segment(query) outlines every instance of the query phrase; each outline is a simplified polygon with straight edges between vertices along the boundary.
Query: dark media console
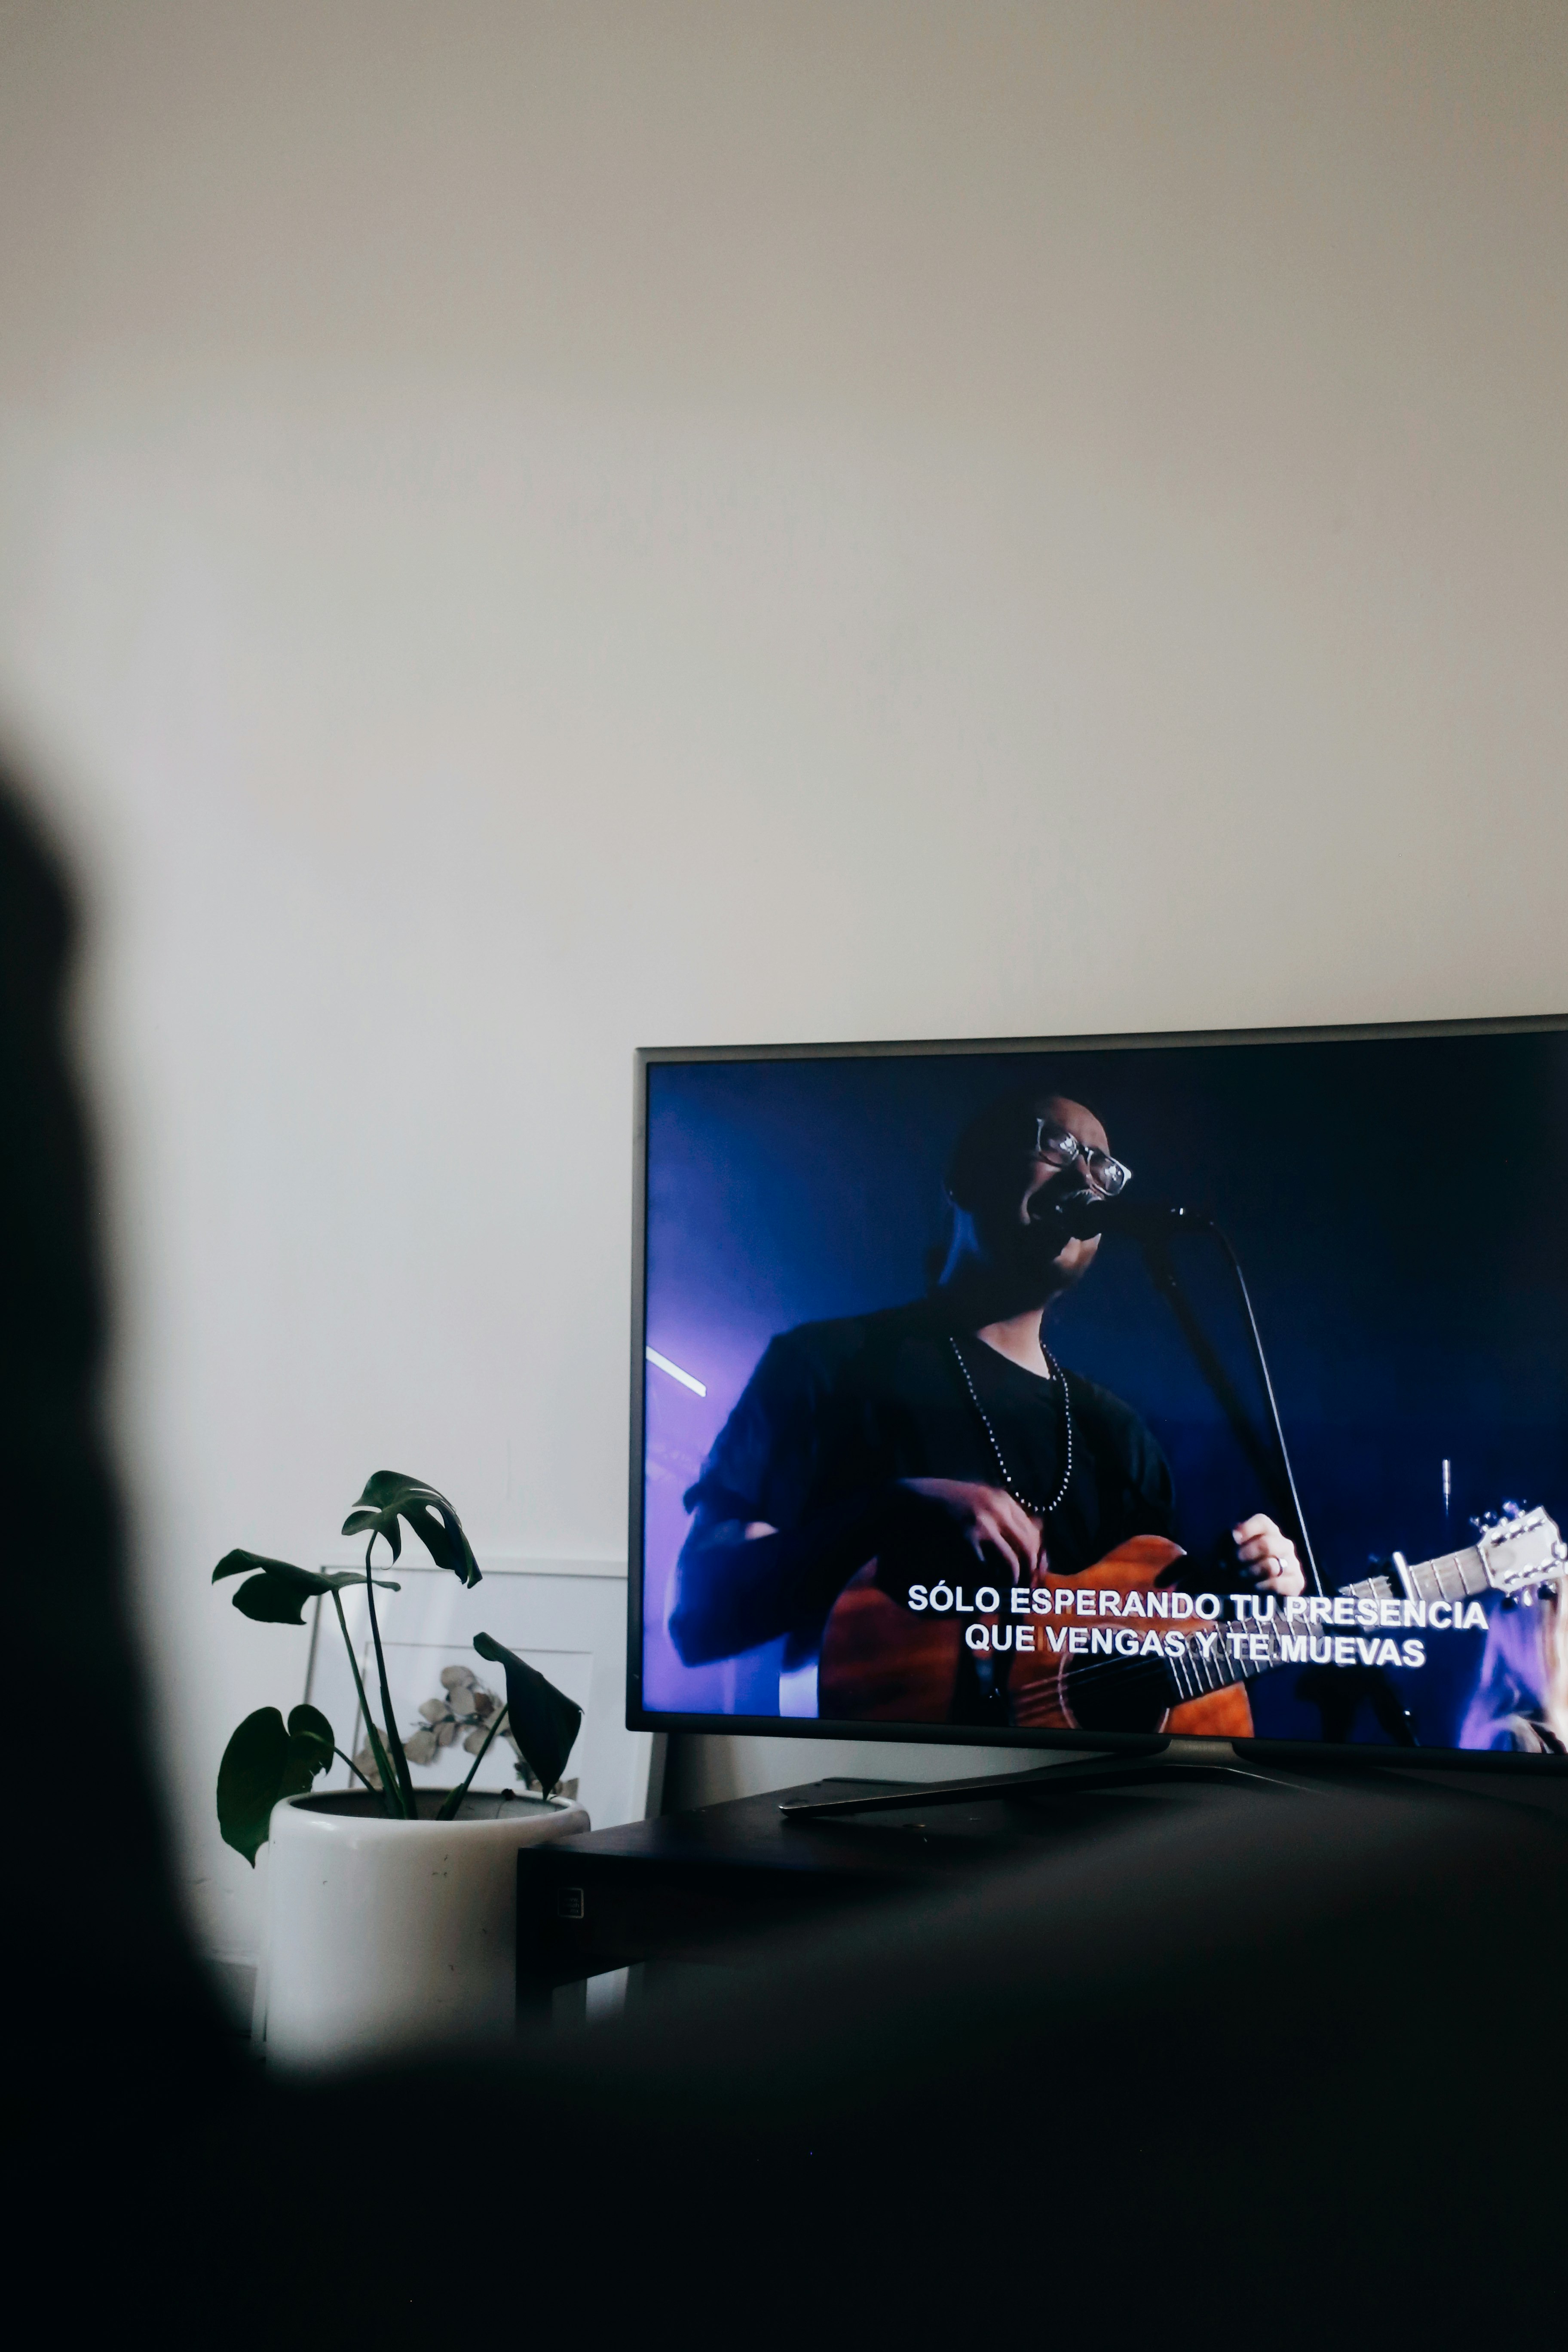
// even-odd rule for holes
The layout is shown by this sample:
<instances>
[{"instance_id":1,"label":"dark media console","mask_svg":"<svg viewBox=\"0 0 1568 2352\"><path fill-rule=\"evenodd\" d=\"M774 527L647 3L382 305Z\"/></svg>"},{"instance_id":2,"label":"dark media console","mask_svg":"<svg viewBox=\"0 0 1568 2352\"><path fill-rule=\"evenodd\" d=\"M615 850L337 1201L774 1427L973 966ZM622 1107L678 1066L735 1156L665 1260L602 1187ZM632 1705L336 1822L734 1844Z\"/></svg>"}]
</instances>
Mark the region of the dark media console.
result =
<instances>
[{"instance_id":1,"label":"dark media console","mask_svg":"<svg viewBox=\"0 0 1568 2352\"><path fill-rule=\"evenodd\" d=\"M549 2015L555 1991L606 1972L651 1962L740 1968L770 1955L780 1938L944 1886L972 1910L977 1934L1021 1861L1067 1853L1147 1823L1154 1809L1191 1810L1221 1790L1249 1790L1269 1803L1308 1802L1351 1777L1322 1759L1236 1754L1226 1743L1185 1742L1181 1755L1152 1753L1045 1766L1035 1772L917 1789L893 1781L828 1780L523 1849L518 1854L518 2005L520 2024ZM1387 1768L1356 1772L1363 1783L1392 1778L1440 1801L1484 1797L1543 1805L1568 1822L1568 1772L1444 1770L1391 1752Z\"/></svg>"}]
</instances>

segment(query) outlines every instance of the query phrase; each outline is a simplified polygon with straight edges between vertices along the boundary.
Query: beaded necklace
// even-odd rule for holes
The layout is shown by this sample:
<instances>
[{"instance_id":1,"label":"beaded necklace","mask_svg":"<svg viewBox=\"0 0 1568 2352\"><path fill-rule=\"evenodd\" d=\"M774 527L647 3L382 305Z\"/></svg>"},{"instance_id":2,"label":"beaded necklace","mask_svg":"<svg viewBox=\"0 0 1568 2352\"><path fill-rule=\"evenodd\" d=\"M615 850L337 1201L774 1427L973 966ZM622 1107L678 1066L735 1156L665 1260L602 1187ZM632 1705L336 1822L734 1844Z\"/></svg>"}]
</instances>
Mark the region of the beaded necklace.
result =
<instances>
[{"instance_id":1,"label":"beaded necklace","mask_svg":"<svg viewBox=\"0 0 1568 2352\"><path fill-rule=\"evenodd\" d=\"M1041 1339L1042 1351L1061 1396L1065 1437L1065 1467L1057 1493L1047 1505L1027 1498L1016 1483L1009 1471L991 1422L980 1400L967 1363L956 1339L950 1334L950 1344L968 1393L985 1431L1006 1493L1031 1516L1042 1518L1056 1512L1066 1498L1073 1471L1073 1428L1067 1378Z\"/></svg>"}]
</instances>

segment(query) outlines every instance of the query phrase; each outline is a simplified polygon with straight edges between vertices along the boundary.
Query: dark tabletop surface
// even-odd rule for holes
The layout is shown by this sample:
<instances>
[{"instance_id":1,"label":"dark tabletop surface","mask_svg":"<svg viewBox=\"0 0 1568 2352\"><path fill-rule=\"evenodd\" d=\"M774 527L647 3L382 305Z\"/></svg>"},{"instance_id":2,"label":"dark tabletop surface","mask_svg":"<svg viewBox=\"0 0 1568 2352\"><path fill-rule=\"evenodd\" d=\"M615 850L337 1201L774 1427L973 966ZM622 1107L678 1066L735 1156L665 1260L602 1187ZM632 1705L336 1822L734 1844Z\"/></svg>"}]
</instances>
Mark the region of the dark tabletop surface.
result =
<instances>
[{"instance_id":1,"label":"dark tabletop surface","mask_svg":"<svg viewBox=\"0 0 1568 2352\"><path fill-rule=\"evenodd\" d=\"M915 1877L1022 1859L1112 1832L1118 1823L1149 1821L1152 1808L1189 1810L1205 1802L1203 1782L1137 1783L1126 1788L1068 1790L1056 1776L1071 1770L1058 1767L1044 1788L975 1795L960 1805L932 1806L915 1790L899 1810L832 1820L789 1820L779 1810L787 1800L868 1796L909 1787L894 1780L825 1780L563 1839L533 1850L542 1856L599 1863L872 1877ZM1473 1772L1425 1768L1389 1770L1401 1785L1436 1803L1530 1805L1568 1817L1568 1775ZM1311 1801L1325 1775L1269 1762L1269 1788L1258 1791L1258 1803ZM1351 1776L1334 1772L1333 1784L1342 1788ZM1367 1777L1369 1786L1384 1780L1381 1772Z\"/></svg>"}]
</instances>

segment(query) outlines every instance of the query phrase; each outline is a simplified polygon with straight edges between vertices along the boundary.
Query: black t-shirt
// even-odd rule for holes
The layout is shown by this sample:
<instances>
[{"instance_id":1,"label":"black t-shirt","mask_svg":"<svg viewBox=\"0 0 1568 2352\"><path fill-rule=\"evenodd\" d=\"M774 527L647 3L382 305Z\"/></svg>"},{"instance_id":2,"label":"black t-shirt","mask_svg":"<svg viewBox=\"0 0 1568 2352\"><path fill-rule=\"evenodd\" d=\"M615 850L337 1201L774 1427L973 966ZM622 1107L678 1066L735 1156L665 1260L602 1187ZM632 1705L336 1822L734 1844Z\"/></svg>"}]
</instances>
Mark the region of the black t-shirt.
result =
<instances>
[{"instance_id":1,"label":"black t-shirt","mask_svg":"<svg viewBox=\"0 0 1568 2352\"><path fill-rule=\"evenodd\" d=\"M671 1630L683 1654L699 1658L785 1631L806 1638L833 1594L800 1570L801 1540L775 1548L776 1591L768 1591L766 1560L746 1561L744 1608L721 1586L738 1572L706 1540L717 1528L759 1522L809 1543L812 1529L852 1526L857 1503L901 1478L941 1477L1003 1486L998 1447L1014 1489L1037 1506L1055 1498L1065 1467L1065 1428L1060 1383L1027 1371L971 1335L956 1335L983 1415L964 1381L949 1326L931 1302L799 1327L771 1341L685 1500L698 1517L682 1558ZM1055 1573L1078 1573L1134 1534L1171 1535L1174 1496L1168 1465L1151 1432L1133 1411L1094 1381L1066 1373L1073 1431L1072 1475L1061 1504L1045 1520L1047 1559ZM844 1573L854 1572L851 1539Z\"/></svg>"}]
</instances>

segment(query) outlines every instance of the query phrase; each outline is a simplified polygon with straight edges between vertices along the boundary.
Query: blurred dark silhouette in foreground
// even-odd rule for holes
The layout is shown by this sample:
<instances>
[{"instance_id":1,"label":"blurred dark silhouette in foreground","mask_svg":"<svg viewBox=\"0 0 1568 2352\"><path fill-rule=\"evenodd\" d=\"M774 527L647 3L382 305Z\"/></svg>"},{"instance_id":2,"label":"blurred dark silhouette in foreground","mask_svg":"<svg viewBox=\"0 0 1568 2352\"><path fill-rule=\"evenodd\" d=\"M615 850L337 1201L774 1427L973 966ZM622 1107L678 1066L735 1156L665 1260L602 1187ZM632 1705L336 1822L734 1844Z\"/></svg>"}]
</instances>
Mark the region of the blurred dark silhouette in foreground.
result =
<instances>
[{"instance_id":1,"label":"blurred dark silhouette in foreground","mask_svg":"<svg viewBox=\"0 0 1568 2352\"><path fill-rule=\"evenodd\" d=\"M728 1988L490 2056L300 2086L269 2083L226 2034L174 1901L125 1610L121 1521L98 1412L104 1328L87 1152L60 1029L73 928L58 867L15 798L0 789L0 1075L5 1091L0 1354L8 1627L21 1632L13 1703L45 1686L68 1695L68 1731L43 1744L10 1820L13 2111L24 2116L17 2268L48 2286L66 2335L132 2317L204 2344L264 2342L343 2324L382 2345L561 2328L594 2342L678 2335L756 2343L1028 2338L1294 2345L1556 2341L1563 2303L1559 2257L1568 1900L1562 1780L1382 1777L1294 1796L1192 1795L1112 1804L1103 1831L997 1879L791 1947Z\"/></svg>"}]
</instances>

